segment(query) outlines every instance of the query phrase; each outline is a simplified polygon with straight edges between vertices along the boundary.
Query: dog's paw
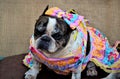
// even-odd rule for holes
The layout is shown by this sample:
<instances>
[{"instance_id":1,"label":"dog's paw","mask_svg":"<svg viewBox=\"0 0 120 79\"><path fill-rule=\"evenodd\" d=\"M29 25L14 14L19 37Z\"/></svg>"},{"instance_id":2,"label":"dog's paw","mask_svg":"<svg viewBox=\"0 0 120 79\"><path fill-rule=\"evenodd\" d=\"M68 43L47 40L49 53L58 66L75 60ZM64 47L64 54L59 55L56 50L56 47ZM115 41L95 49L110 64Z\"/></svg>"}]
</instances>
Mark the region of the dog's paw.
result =
<instances>
[{"instance_id":1,"label":"dog's paw","mask_svg":"<svg viewBox=\"0 0 120 79\"><path fill-rule=\"evenodd\" d=\"M25 73L25 79L36 79L37 75L36 71L31 69Z\"/></svg>"},{"instance_id":2,"label":"dog's paw","mask_svg":"<svg viewBox=\"0 0 120 79\"><path fill-rule=\"evenodd\" d=\"M93 62L89 62L87 66L87 76L97 76L98 74L98 72L97 72L95 64Z\"/></svg>"},{"instance_id":3,"label":"dog's paw","mask_svg":"<svg viewBox=\"0 0 120 79\"><path fill-rule=\"evenodd\" d=\"M87 70L87 76L97 76L97 71L94 69L91 69Z\"/></svg>"},{"instance_id":4,"label":"dog's paw","mask_svg":"<svg viewBox=\"0 0 120 79\"><path fill-rule=\"evenodd\" d=\"M36 77L31 74L26 74L25 77L25 79L36 79Z\"/></svg>"}]
</instances>

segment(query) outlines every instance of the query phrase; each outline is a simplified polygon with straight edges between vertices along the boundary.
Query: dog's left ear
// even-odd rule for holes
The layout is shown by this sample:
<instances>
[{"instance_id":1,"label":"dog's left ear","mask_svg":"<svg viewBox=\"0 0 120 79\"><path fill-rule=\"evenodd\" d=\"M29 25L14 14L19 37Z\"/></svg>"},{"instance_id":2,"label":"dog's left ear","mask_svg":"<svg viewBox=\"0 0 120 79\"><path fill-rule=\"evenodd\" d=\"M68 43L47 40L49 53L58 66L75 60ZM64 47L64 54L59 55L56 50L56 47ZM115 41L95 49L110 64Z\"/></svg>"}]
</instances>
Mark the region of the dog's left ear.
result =
<instances>
[{"instance_id":1,"label":"dog's left ear","mask_svg":"<svg viewBox=\"0 0 120 79\"><path fill-rule=\"evenodd\" d=\"M43 12L36 21L35 27L36 25L39 21L39 19L43 16L45 16L45 12L48 10L49 6L50 5L47 5Z\"/></svg>"},{"instance_id":2,"label":"dog's left ear","mask_svg":"<svg viewBox=\"0 0 120 79\"><path fill-rule=\"evenodd\" d=\"M45 15L45 12L48 10L49 6L50 5L47 5L42 14L43 15Z\"/></svg>"}]
</instances>

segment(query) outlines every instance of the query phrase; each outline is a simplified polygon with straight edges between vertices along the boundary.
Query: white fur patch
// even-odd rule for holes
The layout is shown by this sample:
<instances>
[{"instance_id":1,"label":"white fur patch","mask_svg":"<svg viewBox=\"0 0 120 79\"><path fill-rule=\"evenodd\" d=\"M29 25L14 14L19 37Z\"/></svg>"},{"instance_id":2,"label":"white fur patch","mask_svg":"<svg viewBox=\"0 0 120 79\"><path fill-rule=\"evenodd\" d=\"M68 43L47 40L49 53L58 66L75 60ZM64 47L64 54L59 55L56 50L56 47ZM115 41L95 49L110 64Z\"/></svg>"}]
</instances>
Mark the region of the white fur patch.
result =
<instances>
[{"instance_id":1,"label":"white fur patch","mask_svg":"<svg viewBox=\"0 0 120 79\"><path fill-rule=\"evenodd\" d=\"M54 18L50 18L49 16L48 24L47 25L47 29L46 29L49 35L51 35L51 32L54 31L56 23L56 19Z\"/></svg>"},{"instance_id":2,"label":"white fur patch","mask_svg":"<svg viewBox=\"0 0 120 79\"><path fill-rule=\"evenodd\" d=\"M53 34L50 34L54 31L55 31L56 24L57 22L55 18L53 18L49 17L49 18L46 30L47 33L51 38L52 39L51 44L48 49L50 51L48 52L53 52L57 50L55 40L50 36Z\"/></svg>"}]
</instances>

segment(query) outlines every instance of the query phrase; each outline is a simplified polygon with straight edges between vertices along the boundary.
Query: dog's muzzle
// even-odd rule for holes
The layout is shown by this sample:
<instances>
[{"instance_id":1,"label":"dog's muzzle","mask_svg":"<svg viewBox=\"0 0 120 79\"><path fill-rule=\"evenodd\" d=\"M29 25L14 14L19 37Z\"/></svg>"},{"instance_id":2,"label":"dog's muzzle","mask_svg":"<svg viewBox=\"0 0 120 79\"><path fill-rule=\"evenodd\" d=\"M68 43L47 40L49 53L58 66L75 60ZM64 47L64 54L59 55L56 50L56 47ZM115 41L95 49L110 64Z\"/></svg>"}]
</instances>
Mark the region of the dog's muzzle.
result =
<instances>
[{"instance_id":1,"label":"dog's muzzle","mask_svg":"<svg viewBox=\"0 0 120 79\"><path fill-rule=\"evenodd\" d=\"M42 36L38 42L37 47L37 49L42 49L47 50L49 47L51 40L51 38L47 36L43 36L43 38Z\"/></svg>"}]
</instances>

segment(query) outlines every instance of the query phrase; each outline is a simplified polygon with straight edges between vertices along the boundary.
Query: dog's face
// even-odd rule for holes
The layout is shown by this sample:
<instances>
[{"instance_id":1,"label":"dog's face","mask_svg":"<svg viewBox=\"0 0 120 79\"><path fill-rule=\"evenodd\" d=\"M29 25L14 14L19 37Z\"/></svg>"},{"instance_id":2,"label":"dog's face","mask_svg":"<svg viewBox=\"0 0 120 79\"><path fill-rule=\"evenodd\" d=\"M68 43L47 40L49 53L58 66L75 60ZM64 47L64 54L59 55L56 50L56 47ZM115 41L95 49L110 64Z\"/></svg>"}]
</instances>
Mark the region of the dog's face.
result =
<instances>
[{"instance_id":1,"label":"dog's face","mask_svg":"<svg viewBox=\"0 0 120 79\"><path fill-rule=\"evenodd\" d=\"M42 52L46 52L52 54L52 53L56 53L56 52L61 50L66 46L68 41L69 41L70 35L72 31L70 28L63 19L50 16L45 15L41 15L37 21L35 25L34 34L35 44L36 48L41 50Z\"/></svg>"}]
</instances>

